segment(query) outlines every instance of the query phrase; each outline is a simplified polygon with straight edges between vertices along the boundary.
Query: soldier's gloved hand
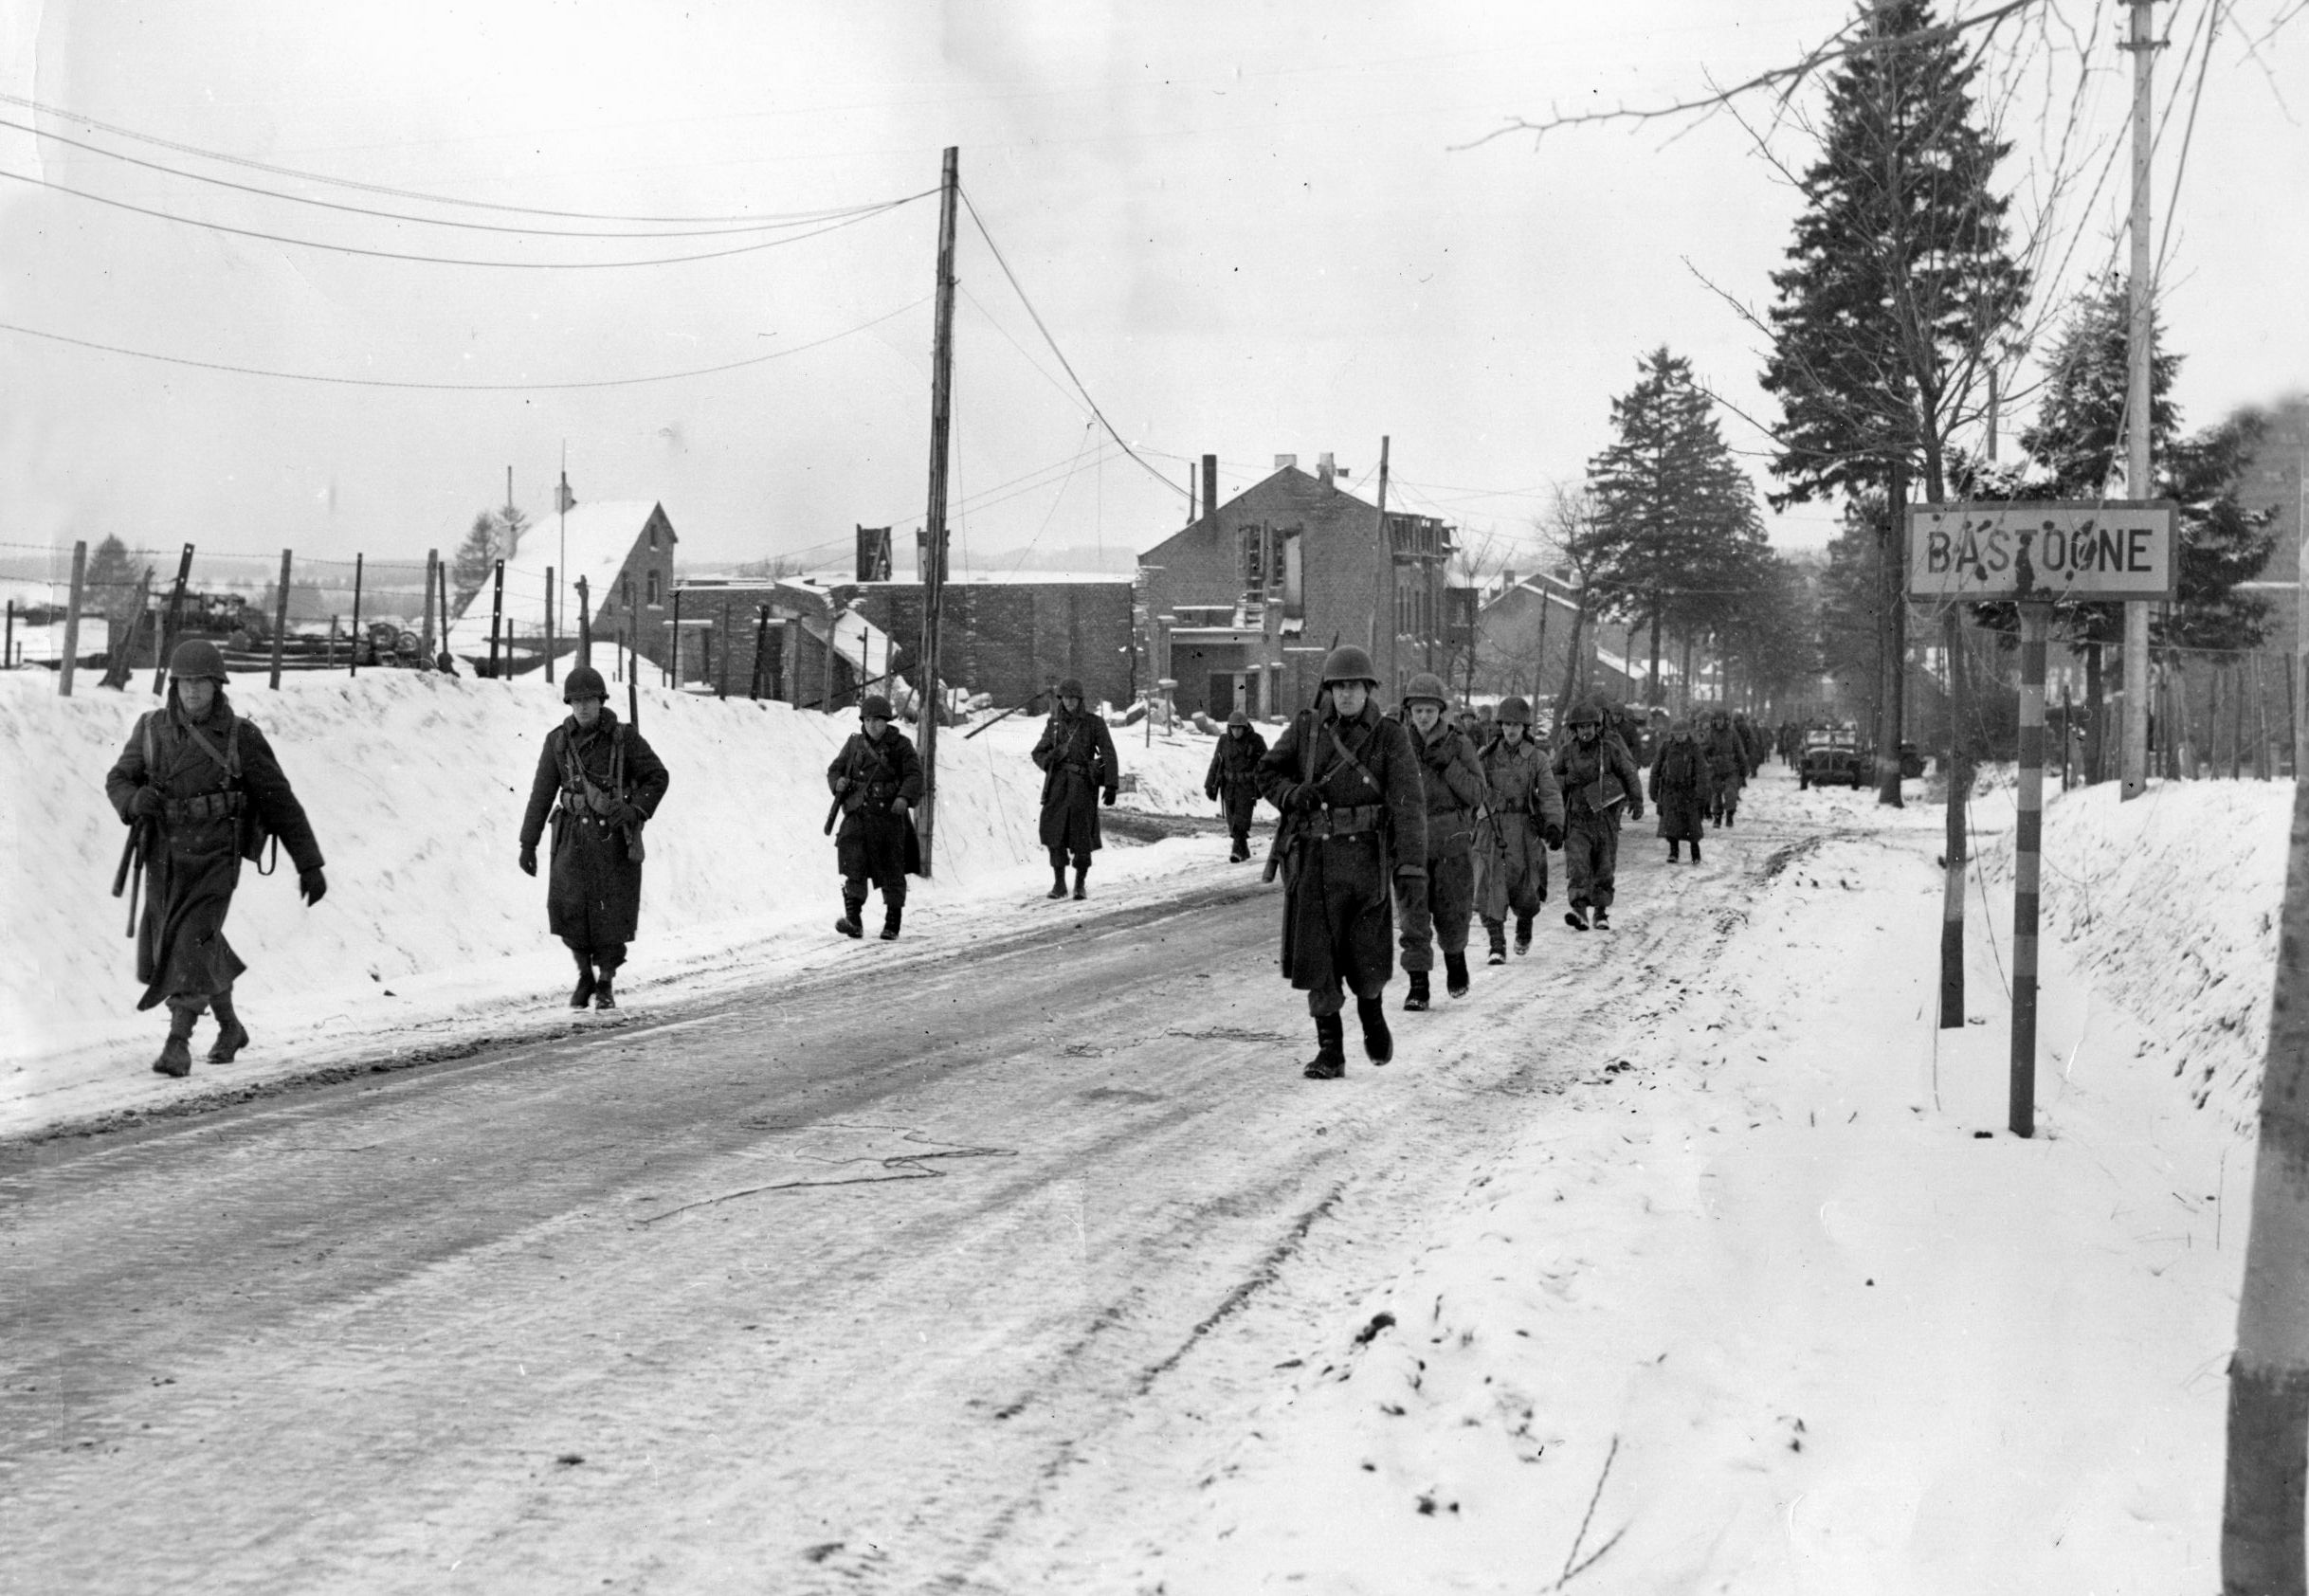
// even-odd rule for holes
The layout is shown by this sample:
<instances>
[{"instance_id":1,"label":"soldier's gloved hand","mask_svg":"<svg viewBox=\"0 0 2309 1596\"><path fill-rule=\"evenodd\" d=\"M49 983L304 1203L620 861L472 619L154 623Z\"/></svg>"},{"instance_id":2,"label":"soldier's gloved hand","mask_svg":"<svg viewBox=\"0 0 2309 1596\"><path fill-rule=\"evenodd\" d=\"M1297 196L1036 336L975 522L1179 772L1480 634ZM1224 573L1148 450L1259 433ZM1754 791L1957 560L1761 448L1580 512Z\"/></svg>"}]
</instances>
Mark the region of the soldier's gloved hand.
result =
<instances>
[{"instance_id":1,"label":"soldier's gloved hand","mask_svg":"<svg viewBox=\"0 0 2309 1596\"><path fill-rule=\"evenodd\" d=\"M893 799L889 807L889 813L895 816L905 816L909 810L908 802L901 796Z\"/></svg>"},{"instance_id":2,"label":"soldier's gloved hand","mask_svg":"<svg viewBox=\"0 0 2309 1596\"><path fill-rule=\"evenodd\" d=\"M622 806L617 815L616 824L622 826L630 827L640 826L649 818L646 810L634 804L628 803Z\"/></svg>"},{"instance_id":3,"label":"soldier's gloved hand","mask_svg":"<svg viewBox=\"0 0 2309 1596\"><path fill-rule=\"evenodd\" d=\"M1640 823L1644 818L1644 810L1642 805L1630 805L1629 816L1631 823Z\"/></svg>"},{"instance_id":4,"label":"soldier's gloved hand","mask_svg":"<svg viewBox=\"0 0 2309 1596\"><path fill-rule=\"evenodd\" d=\"M129 815L132 820L158 817L165 811L166 800L155 786L147 785L136 788L129 802Z\"/></svg>"},{"instance_id":5,"label":"soldier's gloved hand","mask_svg":"<svg viewBox=\"0 0 2309 1596\"><path fill-rule=\"evenodd\" d=\"M520 850L518 862L519 867L525 875L536 877L537 864L536 851L534 846L525 846Z\"/></svg>"},{"instance_id":6,"label":"soldier's gloved hand","mask_svg":"<svg viewBox=\"0 0 2309 1596\"><path fill-rule=\"evenodd\" d=\"M1319 808L1321 804L1321 790L1315 783L1302 783L1294 789L1288 796L1287 805L1292 811L1304 814Z\"/></svg>"},{"instance_id":7,"label":"soldier's gloved hand","mask_svg":"<svg viewBox=\"0 0 2309 1596\"><path fill-rule=\"evenodd\" d=\"M1214 784L1206 787L1206 795L1208 800L1216 801L1219 796L1219 789Z\"/></svg>"},{"instance_id":8,"label":"soldier's gloved hand","mask_svg":"<svg viewBox=\"0 0 2309 1596\"><path fill-rule=\"evenodd\" d=\"M1562 826L1551 823L1544 826L1542 833L1543 840L1548 849L1559 851L1563 845L1565 833Z\"/></svg>"},{"instance_id":9,"label":"soldier's gloved hand","mask_svg":"<svg viewBox=\"0 0 2309 1596\"><path fill-rule=\"evenodd\" d=\"M1118 792L1114 789L1106 789L1102 796L1102 803L1104 807L1114 807L1117 801Z\"/></svg>"},{"instance_id":10,"label":"soldier's gloved hand","mask_svg":"<svg viewBox=\"0 0 2309 1596\"><path fill-rule=\"evenodd\" d=\"M300 896L308 906L317 904L325 896L327 885L322 869L316 867L300 873L299 880L299 889Z\"/></svg>"}]
</instances>

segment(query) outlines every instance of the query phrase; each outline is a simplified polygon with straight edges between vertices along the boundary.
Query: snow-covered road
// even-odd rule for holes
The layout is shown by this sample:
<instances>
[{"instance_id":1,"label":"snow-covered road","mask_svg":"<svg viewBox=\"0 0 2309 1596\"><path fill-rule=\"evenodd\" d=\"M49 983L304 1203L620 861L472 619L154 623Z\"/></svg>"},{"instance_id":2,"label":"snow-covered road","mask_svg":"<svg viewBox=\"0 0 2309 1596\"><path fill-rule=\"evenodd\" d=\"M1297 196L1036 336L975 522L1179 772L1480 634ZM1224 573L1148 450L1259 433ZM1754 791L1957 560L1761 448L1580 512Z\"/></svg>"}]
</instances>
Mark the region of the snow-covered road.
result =
<instances>
[{"instance_id":1,"label":"snow-covered road","mask_svg":"<svg viewBox=\"0 0 2309 1596\"><path fill-rule=\"evenodd\" d=\"M538 1025L450 1060L85 1137L1 1148L0 1590L1237 1591L2162 1591L2210 1584L2221 1397L2250 1157L2229 1109L2266 1021L2229 995L2267 977L2254 904L2284 830L2278 789L2203 783L2119 811L2111 793L2077 794L2047 829L2105 852L2054 859L2036 1140L2001 1134L2006 1054L1993 846L1973 898L1973 1026L1933 1028L1938 814L1795 788L1775 766L1700 867L1664 865L1647 825L1628 829L1613 933L1579 934L1545 919L1532 956L1477 971L1473 996L1398 1022L1399 1062L1324 1085L1298 1079L1310 1027L1272 965L1279 896L1207 837L1121 852L1092 903L934 902L895 947L818 940L652 988L612 1024ZM2125 906L2118 870L2228 882L2221 903ZM2161 937L2222 964L2220 980L2153 952ZM2123 986L2095 988L2085 956L2125 970Z\"/></svg>"}]
</instances>

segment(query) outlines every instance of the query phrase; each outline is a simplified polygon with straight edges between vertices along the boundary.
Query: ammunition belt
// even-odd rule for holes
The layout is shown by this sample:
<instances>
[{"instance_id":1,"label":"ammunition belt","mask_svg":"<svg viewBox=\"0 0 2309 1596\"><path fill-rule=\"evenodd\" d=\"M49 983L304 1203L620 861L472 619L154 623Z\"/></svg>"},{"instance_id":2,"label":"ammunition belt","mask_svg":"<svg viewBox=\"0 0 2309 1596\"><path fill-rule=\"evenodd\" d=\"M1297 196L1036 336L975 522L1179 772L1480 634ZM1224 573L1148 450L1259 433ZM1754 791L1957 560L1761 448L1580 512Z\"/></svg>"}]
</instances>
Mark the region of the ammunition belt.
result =
<instances>
[{"instance_id":1,"label":"ammunition belt","mask_svg":"<svg viewBox=\"0 0 2309 1596\"><path fill-rule=\"evenodd\" d=\"M237 817L245 811L245 795L239 791L224 790L201 795L189 799L168 801L163 817L168 824L177 825L220 818Z\"/></svg>"},{"instance_id":2,"label":"ammunition belt","mask_svg":"<svg viewBox=\"0 0 2309 1596\"><path fill-rule=\"evenodd\" d=\"M1385 823L1388 813L1384 805L1327 807L1310 819L1310 835L1319 838L1348 838L1375 831Z\"/></svg>"}]
</instances>

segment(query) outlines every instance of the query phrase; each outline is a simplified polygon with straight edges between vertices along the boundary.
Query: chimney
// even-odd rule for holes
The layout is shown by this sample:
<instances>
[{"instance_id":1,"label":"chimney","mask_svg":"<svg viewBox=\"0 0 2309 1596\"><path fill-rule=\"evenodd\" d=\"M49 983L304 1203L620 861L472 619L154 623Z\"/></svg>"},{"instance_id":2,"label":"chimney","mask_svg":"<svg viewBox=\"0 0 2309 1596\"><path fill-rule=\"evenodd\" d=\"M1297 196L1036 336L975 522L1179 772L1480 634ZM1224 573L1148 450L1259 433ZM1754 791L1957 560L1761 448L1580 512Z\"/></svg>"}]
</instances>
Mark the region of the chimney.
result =
<instances>
[{"instance_id":1,"label":"chimney","mask_svg":"<svg viewBox=\"0 0 2309 1596\"><path fill-rule=\"evenodd\" d=\"M1318 455L1318 479L1321 485L1328 487L1333 486L1336 471L1334 453L1326 451Z\"/></svg>"},{"instance_id":2,"label":"chimney","mask_svg":"<svg viewBox=\"0 0 2309 1596\"><path fill-rule=\"evenodd\" d=\"M1205 454L1202 458L1203 493L1202 514L1207 517L1215 517L1218 495L1218 457L1214 454Z\"/></svg>"}]
</instances>

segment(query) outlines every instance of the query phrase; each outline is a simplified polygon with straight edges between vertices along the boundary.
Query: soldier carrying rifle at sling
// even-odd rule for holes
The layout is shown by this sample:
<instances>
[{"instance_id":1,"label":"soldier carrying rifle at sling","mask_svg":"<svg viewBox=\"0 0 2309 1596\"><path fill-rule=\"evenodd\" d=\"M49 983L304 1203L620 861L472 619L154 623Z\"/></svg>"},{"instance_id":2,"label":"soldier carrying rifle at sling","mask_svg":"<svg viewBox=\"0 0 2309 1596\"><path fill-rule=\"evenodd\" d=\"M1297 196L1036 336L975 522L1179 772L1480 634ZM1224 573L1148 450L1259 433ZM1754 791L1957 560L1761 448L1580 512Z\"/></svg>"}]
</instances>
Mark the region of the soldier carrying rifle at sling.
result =
<instances>
[{"instance_id":1,"label":"soldier carrying rifle at sling","mask_svg":"<svg viewBox=\"0 0 2309 1596\"><path fill-rule=\"evenodd\" d=\"M890 700L881 695L868 695L860 702L861 730L849 737L827 770L827 779L843 822L837 840L837 863L844 880L842 917L835 922L837 933L854 938L863 936L862 912L871 887L881 889L885 910L881 940L898 939L907 893L906 876L921 871L918 835L911 812L922 797L925 786L918 754L910 740L895 729Z\"/></svg>"}]
</instances>

